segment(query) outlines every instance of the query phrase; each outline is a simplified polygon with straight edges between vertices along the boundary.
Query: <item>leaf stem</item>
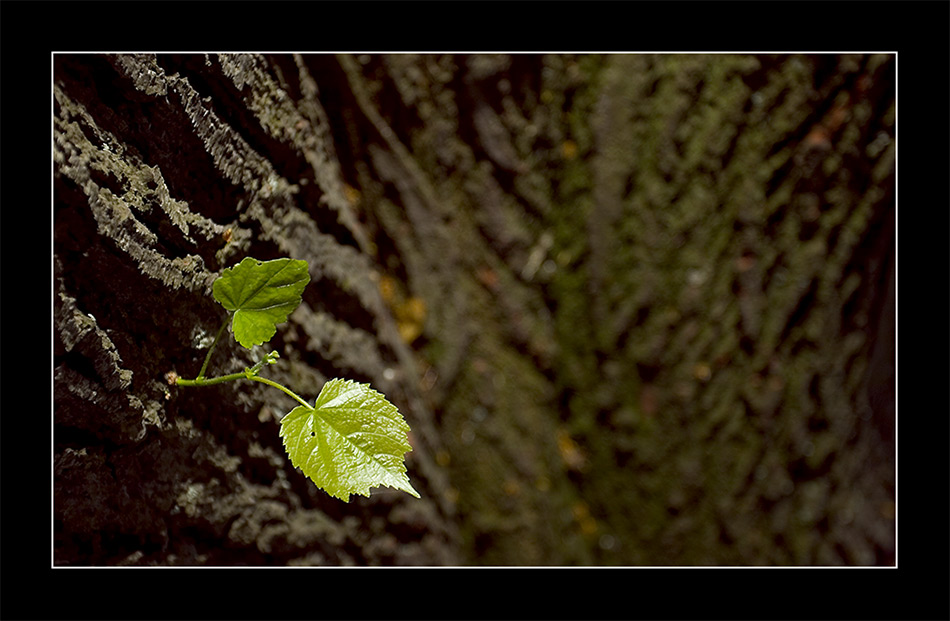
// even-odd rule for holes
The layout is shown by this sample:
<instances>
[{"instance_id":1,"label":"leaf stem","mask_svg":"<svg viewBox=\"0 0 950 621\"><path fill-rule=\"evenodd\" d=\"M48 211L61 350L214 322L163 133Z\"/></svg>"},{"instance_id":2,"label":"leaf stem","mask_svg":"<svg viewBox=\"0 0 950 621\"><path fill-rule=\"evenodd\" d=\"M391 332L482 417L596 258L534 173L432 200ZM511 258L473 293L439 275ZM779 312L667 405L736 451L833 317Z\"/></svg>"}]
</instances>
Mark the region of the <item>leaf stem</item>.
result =
<instances>
[{"instance_id":1,"label":"leaf stem","mask_svg":"<svg viewBox=\"0 0 950 621\"><path fill-rule=\"evenodd\" d=\"M229 313L224 322L219 329L210 348L209 349L198 375L198 379L203 378L213 352L215 347L228 323L231 318L231 313Z\"/></svg>"},{"instance_id":2,"label":"leaf stem","mask_svg":"<svg viewBox=\"0 0 950 621\"><path fill-rule=\"evenodd\" d=\"M312 409L313 406L289 389L278 383L268 379L255 375L247 377L247 379L260 382L271 386L280 389L293 398L305 407Z\"/></svg>"}]
</instances>

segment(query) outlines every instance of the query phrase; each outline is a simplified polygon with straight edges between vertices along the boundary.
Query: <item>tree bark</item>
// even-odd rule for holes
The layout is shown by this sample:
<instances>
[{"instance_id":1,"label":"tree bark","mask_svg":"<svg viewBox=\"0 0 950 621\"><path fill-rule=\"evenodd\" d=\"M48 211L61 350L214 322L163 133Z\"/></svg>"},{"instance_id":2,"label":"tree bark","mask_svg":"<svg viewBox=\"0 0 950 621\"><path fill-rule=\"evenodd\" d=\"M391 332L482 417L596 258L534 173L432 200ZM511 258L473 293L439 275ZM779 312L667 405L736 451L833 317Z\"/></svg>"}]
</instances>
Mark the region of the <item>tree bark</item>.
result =
<instances>
[{"instance_id":1,"label":"tree bark","mask_svg":"<svg viewBox=\"0 0 950 621\"><path fill-rule=\"evenodd\" d=\"M562 565L595 564L890 564L894 561L893 320L894 56L574 55L399 55L55 55L54 64L55 563L60 564L289 564ZM244 257L306 259L312 276L302 304L270 343L282 356L267 375L312 399L331 376L369 382L398 406L412 428L408 472L422 499L386 490L344 504L315 488L284 456L276 422L296 404L280 392L249 382L179 390L164 381L168 371L193 378L224 315L209 293L215 276ZM210 364L217 374L240 371L261 355L222 340Z\"/></svg>"}]
</instances>

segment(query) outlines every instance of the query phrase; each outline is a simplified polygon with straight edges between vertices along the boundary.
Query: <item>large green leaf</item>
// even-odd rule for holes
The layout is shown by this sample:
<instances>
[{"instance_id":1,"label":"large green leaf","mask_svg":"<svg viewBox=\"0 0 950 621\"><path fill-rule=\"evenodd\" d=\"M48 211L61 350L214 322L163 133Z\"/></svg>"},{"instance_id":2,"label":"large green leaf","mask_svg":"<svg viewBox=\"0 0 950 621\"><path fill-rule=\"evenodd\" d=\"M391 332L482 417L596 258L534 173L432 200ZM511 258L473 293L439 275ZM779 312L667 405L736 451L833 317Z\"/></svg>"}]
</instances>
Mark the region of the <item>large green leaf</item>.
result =
<instances>
[{"instance_id":1,"label":"large green leaf","mask_svg":"<svg viewBox=\"0 0 950 621\"><path fill-rule=\"evenodd\" d=\"M412 450L407 438L409 427L395 406L368 385L334 378L325 384L313 407L298 406L281 420L280 434L292 463L330 495L348 502L350 494L369 496L370 487L389 486L420 497L409 482L404 462L404 454Z\"/></svg>"},{"instance_id":2,"label":"large green leaf","mask_svg":"<svg viewBox=\"0 0 950 621\"><path fill-rule=\"evenodd\" d=\"M237 341L247 349L271 340L276 331L276 324L286 321L287 317L301 302L301 295L310 278L306 261L285 258L262 262L252 258L245 258L239 265L226 269L213 285L213 295L227 310L232 311L232 331Z\"/></svg>"}]
</instances>

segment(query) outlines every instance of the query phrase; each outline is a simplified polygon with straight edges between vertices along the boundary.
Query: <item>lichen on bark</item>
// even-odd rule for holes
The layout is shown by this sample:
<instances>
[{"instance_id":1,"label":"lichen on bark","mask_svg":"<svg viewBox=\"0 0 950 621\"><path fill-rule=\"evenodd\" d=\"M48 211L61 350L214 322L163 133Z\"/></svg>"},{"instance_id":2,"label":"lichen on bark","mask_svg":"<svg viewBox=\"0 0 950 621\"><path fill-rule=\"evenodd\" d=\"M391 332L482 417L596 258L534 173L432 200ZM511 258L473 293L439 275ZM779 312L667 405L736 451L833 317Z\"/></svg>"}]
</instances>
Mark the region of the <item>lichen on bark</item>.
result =
<instances>
[{"instance_id":1,"label":"lichen on bark","mask_svg":"<svg viewBox=\"0 0 950 621\"><path fill-rule=\"evenodd\" d=\"M58 290L55 411L57 463L62 464L54 485L57 564L279 564L296 562L450 564L454 561L453 526L444 523L443 506L429 512L417 506L399 517L400 546L371 546L361 533L367 520L376 538L388 528L370 517L389 514L398 501L384 495L354 503L350 520L295 475L281 452L276 422L287 407L280 396L267 395L257 387L179 393L163 380L167 372L195 373L222 315L210 296L210 284L220 270L246 254L291 256L309 262L316 291L308 296L315 312L292 315L282 338L288 364L277 379L317 390L324 374L351 374L384 386L411 416L427 408L405 380L414 376L410 361L376 286L371 262L355 247L339 214L327 217L321 187L340 177L331 160L332 148L311 135L305 147L324 153L323 159L309 157L293 140L282 146L258 141L280 129L281 109L298 124L302 113L275 85L269 64L260 58L194 57L142 55L83 56L57 55L54 72L56 104L54 138L56 255ZM427 456L426 443L439 438L424 429L428 417L420 413L415 444L417 476L438 490L442 477ZM253 354L222 344L212 364L224 373L251 365ZM290 155L304 164L289 182L273 165ZM86 467L81 454L96 455L96 477L70 475ZM109 514L73 499L91 495L102 505L126 508ZM312 88L304 109L311 115L320 108ZM126 510L148 517L148 526L124 518ZM249 88L247 110L235 106ZM241 125L241 117L262 124L256 129Z\"/></svg>"}]
</instances>

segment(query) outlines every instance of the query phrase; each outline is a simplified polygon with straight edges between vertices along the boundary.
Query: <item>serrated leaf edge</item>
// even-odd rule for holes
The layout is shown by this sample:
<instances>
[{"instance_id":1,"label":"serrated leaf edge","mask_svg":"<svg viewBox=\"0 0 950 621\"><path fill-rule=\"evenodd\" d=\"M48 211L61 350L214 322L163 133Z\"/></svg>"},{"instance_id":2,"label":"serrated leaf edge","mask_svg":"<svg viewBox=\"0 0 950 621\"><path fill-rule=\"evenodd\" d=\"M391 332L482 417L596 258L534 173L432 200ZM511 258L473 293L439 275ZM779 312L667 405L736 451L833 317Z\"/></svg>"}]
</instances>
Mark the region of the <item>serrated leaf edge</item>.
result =
<instances>
[{"instance_id":1,"label":"serrated leaf edge","mask_svg":"<svg viewBox=\"0 0 950 621\"><path fill-rule=\"evenodd\" d=\"M396 406L389 401L380 393L367 384L363 384L350 380L332 379L325 384L315 401L314 406L297 406L281 419L281 429L279 433L292 464L303 471L303 467L294 461L288 446L289 437L284 434L284 423L303 409L299 416L310 414L317 416L348 444L361 453L367 454L362 448L350 441L350 435L345 434L332 424L332 420L317 413L318 409L333 409L333 406L327 408L327 404L344 395L346 390L318 408L317 404L328 387L337 384L343 384L348 388L352 386L371 392L390 407L398 418L395 422L399 423L400 430L404 436L398 439L399 444L406 447L399 469L394 471L371 455L367 456L378 464L380 469L390 474L401 486L382 482L366 485L366 492L349 488L345 498L328 490L305 471L304 474L319 487L331 495L348 502L350 495L370 496L370 487L389 487L406 492L417 498L421 497L411 484L405 464L405 454L413 450L408 441L407 433L410 429L407 422ZM375 434L392 441L393 437L385 434Z\"/></svg>"}]
</instances>

